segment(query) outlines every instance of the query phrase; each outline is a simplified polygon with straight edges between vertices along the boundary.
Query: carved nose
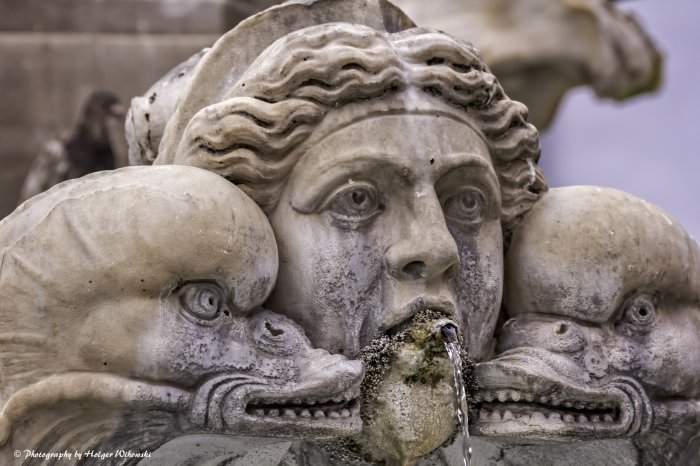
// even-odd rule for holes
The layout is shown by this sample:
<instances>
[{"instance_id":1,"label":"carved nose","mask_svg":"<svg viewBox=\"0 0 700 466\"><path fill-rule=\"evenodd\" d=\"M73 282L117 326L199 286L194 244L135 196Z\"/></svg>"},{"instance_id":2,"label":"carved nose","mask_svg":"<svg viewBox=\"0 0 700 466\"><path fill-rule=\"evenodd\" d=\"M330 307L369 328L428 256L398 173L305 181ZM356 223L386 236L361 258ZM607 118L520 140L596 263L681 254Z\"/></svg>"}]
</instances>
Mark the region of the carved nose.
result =
<instances>
[{"instance_id":1,"label":"carved nose","mask_svg":"<svg viewBox=\"0 0 700 466\"><path fill-rule=\"evenodd\" d=\"M580 326L571 321L563 319L540 318L525 315L511 319L502 327L499 337L499 352L519 347L531 347L540 348L559 353L575 353L583 350L586 346L587 340Z\"/></svg>"},{"instance_id":2,"label":"carved nose","mask_svg":"<svg viewBox=\"0 0 700 466\"><path fill-rule=\"evenodd\" d=\"M459 255L457 245L450 233L445 222L439 203L435 198L435 207L422 209L422 215L416 216L406 230L404 235L387 250L386 259L390 273L399 280L420 280L429 281L449 275L459 263Z\"/></svg>"}]
</instances>

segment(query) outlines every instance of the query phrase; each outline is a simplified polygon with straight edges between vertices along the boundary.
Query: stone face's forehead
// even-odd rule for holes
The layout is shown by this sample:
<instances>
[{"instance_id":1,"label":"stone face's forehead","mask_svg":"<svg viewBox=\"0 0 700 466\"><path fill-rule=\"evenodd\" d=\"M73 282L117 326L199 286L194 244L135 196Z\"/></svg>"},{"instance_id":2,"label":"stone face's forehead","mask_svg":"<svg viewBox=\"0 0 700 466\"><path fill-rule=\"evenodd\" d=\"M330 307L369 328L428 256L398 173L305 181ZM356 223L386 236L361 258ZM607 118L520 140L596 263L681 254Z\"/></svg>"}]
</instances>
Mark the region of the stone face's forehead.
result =
<instances>
[{"instance_id":1,"label":"stone face's forehead","mask_svg":"<svg viewBox=\"0 0 700 466\"><path fill-rule=\"evenodd\" d=\"M397 161L412 155L418 158L425 159L434 170L442 174L455 166L461 165L467 155L481 158L485 166L491 166L489 151L480 134L468 125L445 116L407 113L376 116L358 121L327 134L319 142L306 144L304 156L300 160L299 172L305 172L306 165L328 168L347 163L365 156L369 158L384 158ZM363 138L358 138L358 133L362 134Z\"/></svg>"},{"instance_id":2,"label":"stone face's forehead","mask_svg":"<svg viewBox=\"0 0 700 466\"><path fill-rule=\"evenodd\" d=\"M672 294L682 301L697 302L700 290L699 281L700 253L697 245L677 222L661 209L631 195L610 189L591 187L570 187L552 190L534 208L517 231L507 257L506 300L510 314L536 312L564 315L595 322L603 322L613 317L624 301L635 292Z\"/></svg>"}]
</instances>

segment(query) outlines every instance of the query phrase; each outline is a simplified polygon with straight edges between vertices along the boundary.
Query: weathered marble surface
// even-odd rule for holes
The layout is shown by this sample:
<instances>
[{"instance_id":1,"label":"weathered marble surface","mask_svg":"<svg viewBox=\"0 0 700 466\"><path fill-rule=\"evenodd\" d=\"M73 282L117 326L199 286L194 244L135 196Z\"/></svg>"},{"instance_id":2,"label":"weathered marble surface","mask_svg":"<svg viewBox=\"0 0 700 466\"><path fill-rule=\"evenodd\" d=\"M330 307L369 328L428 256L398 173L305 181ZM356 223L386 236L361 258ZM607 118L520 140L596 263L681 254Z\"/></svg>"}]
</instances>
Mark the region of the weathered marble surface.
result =
<instances>
[{"instance_id":1,"label":"weathered marble surface","mask_svg":"<svg viewBox=\"0 0 700 466\"><path fill-rule=\"evenodd\" d=\"M416 313L431 308L457 321L475 359L489 356L501 296L503 231L507 234L547 186L535 164L540 153L536 130L525 121L526 108L508 98L473 48L440 32L418 28L387 2L322 0L290 3L257 15L222 37L187 73L185 86L168 87L180 95L162 100L180 102L166 125L150 125L150 140L161 137L155 164L185 164L205 168L226 177L256 201L268 215L278 242L281 267L267 306L299 322L313 344L332 352L355 356L374 339L408 324ZM413 409L401 422L428 437L400 457L403 463L435 449L452 435L453 420L437 429L429 414L452 402L449 391L435 389L425 397L418 384L392 396ZM389 460L393 443L405 443L387 428L367 454ZM135 132L130 142L132 159L149 161L142 148L154 149ZM131 113L134 124L145 111L138 99ZM157 112L158 97L147 112Z\"/></svg>"},{"instance_id":2,"label":"weathered marble surface","mask_svg":"<svg viewBox=\"0 0 700 466\"><path fill-rule=\"evenodd\" d=\"M2 424L6 455L21 442L54 448L119 447L153 451L152 464L192 464L258 458L265 464L455 464L454 447L435 451L453 437L451 374L444 357L427 350L437 346L435 331L423 329L423 337L397 338L408 330L449 320L459 328L466 352L475 360L481 389L470 388L473 399L517 397L546 404L554 394L575 398L574 410L593 410L598 419L574 420L489 418L477 420L473 432L493 436L476 442L486 463L527 464L564 460L566 453L552 445L592 440L573 449L595 461L601 451L618 451L632 463L640 450L649 464L693 458L698 357L679 358L680 348L668 344L672 332L686 331L685 345L697 344L698 247L664 214L625 194L557 191L550 195L538 165L539 142L524 105L509 99L474 47L436 30L418 28L394 6L382 0L310 0L288 3L256 15L222 37L211 49L168 74L133 103L129 129L131 161L154 166L93 175L58 187L26 203L0 224L2 315L11 360L4 369ZM681 433L692 447L664 458L637 442L666 442ZM515 316L494 339L505 285L505 308ZM357 402L364 371L360 356L368 361L361 414ZM386 358L376 347L388 339L394 343ZM680 426L665 437L658 426ZM33 366L46 347L45 366ZM550 280L541 272L560 267ZM79 332L66 346L64 334ZM572 233L580 245L566 245ZM651 246L634 253L637 243Z\"/></svg>"},{"instance_id":3,"label":"weathered marble surface","mask_svg":"<svg viewBox=\"0 0 700 466\"><path fill-rule=\"evenodd\" d=\"M546 186L536 164L539 148L535 129L525 121L525 107L508 99L472 47L439 32L417 28L388 2L324 0L286 4L253 17L220 39L188 72L186 85L160 88L178 94L142 106L147 96L136 100L131 112L135 130L145 113L158 113L158 101L179 103L167 124L149 125L151 142L160 138L155 164L189 164L220 173L252 197L268 215L278 242L281 265L276 286L266 306L299 322L313 344L332 352L355 356L375 338L407 325L417 312L431 308L458 322L475 358L484 359L493 350L491 341L500 303L502 275L502 231L509 232ZM431 451L452 436L454 421L434 423L432 414L453 403L450 391L416 384L393 394L394 404L406 403L402 424L425 437L414 446L395 429L382 429L365 453L378 459L406 462ZM143 129L130 140L131 160L149 162L155 145L143 140Z\"/></svg>"},{"instance_id":4,"label":"weathered marble surface","mask_svg":"<svg viewBox=\"0 0 700 466\"><path fill-rule=\"evenodd\" d=\"M475 431L487 435L513 438L525 443L544 439L559 442L581 440L627 438L641 465L699 464L700 453L700 247L671 216L659 208L629 194L611 189L592 187L555 188L545 195L516 230L506 261L505 305L511 318L498 332L500 356L476 368L482 391L476 397L483 402Z\"/></svg>"},{"instance_id":5,"label":"weathered marble surface","mask_svg":"<svg viewBox=\"0 0 700 466\"><path fill-rule=\"evenodd\" d=\"M280 436L333 436L357 433L361 426L357 399L364 365L312 347L299 326L282 316L260 308L274 285L278 264L277 249L271 227L260 209L240 190L222 178L199 168L173 167L132 167L65 182L23 204L0 224L0 265L2 369L0 435L2 464L22 464L11 455L14 450L59 451L151 452L170 439L189 433L208 433ZM293 412L307 409L307 416Z\"/></svg>"}]
</instances>

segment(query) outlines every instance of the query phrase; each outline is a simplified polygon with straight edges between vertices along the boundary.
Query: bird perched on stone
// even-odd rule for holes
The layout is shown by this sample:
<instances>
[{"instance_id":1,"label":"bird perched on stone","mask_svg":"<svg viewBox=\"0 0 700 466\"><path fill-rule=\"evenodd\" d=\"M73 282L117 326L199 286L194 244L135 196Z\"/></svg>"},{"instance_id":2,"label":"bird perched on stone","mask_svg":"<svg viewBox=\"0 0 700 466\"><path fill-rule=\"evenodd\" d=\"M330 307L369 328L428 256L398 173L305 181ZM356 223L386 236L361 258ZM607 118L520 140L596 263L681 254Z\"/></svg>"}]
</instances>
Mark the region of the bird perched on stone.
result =
<instances>
[{"instance_id":1,"label":"bird perched on stone","mask_svg":"<svg viewBox=\"0 0 700 466\"><path fill-rule=\"evenodd\" d=\"M115 169L115 156L109 137L107 126L110 119L124 119L125 109L116 95L108 91L95 91L88 98L83 107L75 128L68 137L46 141L34 161L24 182L20 196L20 203L37 194L63 181L74 178L78 178L96 171Z\"/></svg>"}]
</instances>

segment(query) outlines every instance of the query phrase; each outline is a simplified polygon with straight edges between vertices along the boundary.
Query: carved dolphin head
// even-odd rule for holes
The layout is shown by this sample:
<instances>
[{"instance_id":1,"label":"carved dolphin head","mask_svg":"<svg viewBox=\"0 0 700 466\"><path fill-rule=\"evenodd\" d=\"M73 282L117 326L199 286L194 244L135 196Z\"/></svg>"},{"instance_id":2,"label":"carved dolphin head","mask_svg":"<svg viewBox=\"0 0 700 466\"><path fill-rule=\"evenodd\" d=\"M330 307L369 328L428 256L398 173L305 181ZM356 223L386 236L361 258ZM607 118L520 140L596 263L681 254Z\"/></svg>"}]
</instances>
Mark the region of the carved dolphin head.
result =
<instances>
[{"instance_id":1,"label":"carved dolphin head","mask_svg":"<svg viewBox=\"0 0 700 466\"><path fill-rule=\"evenodd\" d=\"M499 358L476 367L483 403L477 430L485 434L527 437L603 438L633 436L664 423L674 416L679 424L674 427L680 437L685 425L697 430L700 389L700 248L684 229L663 210L629 194L610 189L591 187L573 187L551 190L531 212L516 233L507 256L506 305L511 319L504 324L499 335Z\"/></svg>"},{"instance_id":2,"label":"carved dolphin head","mask_svg":"<svg viewBox=\"0 0 700 466\"><path fill-rule=\"evenodd\" d=\"M260 308L274 285L278 263L275 239L267 219L257 205L228 181L207 171L189 167L169 166L165 167L134 167L99 173L64 183L24 204L0 223L0 333L1 402L0 433L4 445L83 446L107 445L152 448L174 436L188 432L290 435L294 434L325 435L358 432L360 425L356 398L362 374L362 364L312 348L300 328L290 320ZM134 436L132 424L136 419L146 431L150 426L158 432ZM315 403L314 416L306 416L304 404ZM276 403L265 411L264 403Z\"/></svg>"}]
</instances>

